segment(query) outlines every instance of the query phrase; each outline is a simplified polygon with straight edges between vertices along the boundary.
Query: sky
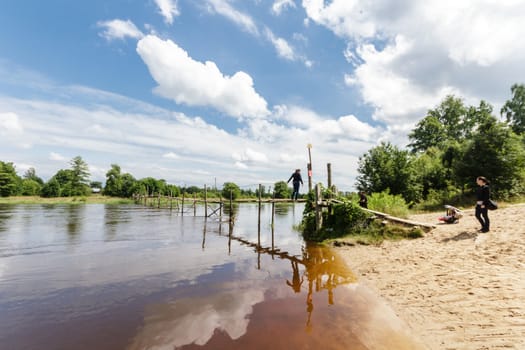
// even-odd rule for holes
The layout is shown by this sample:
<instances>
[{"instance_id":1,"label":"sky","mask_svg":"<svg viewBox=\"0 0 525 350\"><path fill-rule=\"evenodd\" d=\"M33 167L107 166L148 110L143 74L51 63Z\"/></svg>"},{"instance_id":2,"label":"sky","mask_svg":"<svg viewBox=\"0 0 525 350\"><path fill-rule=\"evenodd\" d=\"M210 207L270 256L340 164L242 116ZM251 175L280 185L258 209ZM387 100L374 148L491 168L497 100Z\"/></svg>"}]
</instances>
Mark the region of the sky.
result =
<instances>
[{"instance_id":1,"label":"sky","mask_svg":"<svg viewBox=\"0 0 525 350\"><path fill-rule=\"evenodd\" d=\"M57 0L35 1L3 0L0 9L0 160L14 163L20 176L31 166L46 181L60 169L69 168L71 159L80 155L89 166L92 181L102 181L113 163L138 178L151 176L179 186L220 186L231 181L246 189L288 180L295 168L302 168L306 191L309 156L307 145L311 145L312 181L327 184L327 163L331 164L333 184L345 191L354 191L359 157L384 141L403 148L408 144L408 134L429 109L435 108L448 94L463 98L467 105L478 105L482 99L493 105L496 117L502 104L511 97L510 86L525 81L525 46L520 43L525 35L525 2L520 0L329 0L103 0L79 1Z\"/></svg>"}]
</instances>

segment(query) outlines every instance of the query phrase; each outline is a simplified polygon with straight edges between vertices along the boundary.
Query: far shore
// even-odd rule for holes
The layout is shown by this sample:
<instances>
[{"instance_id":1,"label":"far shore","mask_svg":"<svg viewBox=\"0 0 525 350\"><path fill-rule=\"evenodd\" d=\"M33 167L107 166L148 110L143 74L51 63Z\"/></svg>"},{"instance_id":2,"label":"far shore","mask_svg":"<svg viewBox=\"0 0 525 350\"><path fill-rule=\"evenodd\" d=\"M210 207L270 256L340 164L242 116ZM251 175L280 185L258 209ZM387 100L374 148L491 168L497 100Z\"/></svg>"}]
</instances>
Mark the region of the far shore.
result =
<instances>
[{"instance_id":1,"label":"far shore","mask_svg":"<svg viewBox=\"0 0 525 350\"><path fill-rule=\"evenodd\" d=\"M135 202L130 198L123 198L98 195L92 195L88 196L60 197L47 198L38 196L22 196L0 197L0 204L132 204Z\"/></svg>"}]
</instances>

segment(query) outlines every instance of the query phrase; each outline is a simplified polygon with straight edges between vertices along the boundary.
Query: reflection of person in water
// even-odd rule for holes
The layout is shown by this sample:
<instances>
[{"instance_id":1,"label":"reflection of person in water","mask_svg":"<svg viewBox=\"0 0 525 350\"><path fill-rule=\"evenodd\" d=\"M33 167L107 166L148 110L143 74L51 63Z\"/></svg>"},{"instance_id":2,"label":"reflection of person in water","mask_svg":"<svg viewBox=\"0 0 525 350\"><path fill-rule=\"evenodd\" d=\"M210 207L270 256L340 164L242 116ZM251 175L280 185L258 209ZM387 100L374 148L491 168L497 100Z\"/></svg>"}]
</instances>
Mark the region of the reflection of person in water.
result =
<instances>
[{"instance_id":1,"label":"reflection of person in water","mask_svg":"<svg viewBox=\"0 0 525 350\"><path fill-rule=\"evenodd\" d=\"M293 268L293 273L292 282L291 282L287 280L286 283L293 289L295 293L299 293L301 289L301 286L303 282L303 277L301 276L300 275L299 271L298 262L293 260L291 260L292 270Z\"/></svg>"},{"instance_id":2,"label":"reflection of person in water","mask_svg":"<svg viewBox=\"0 0 525 350\"><path fill-rule=\"evenodd\" d=\"M306 302L307 306L306 310L308 314L307 323L306 321L306 326L308 330L311 330L311 317L314 306L313 303L313 280L309 280L309 284L307 298Z\"/></svg>"}]
</instances>

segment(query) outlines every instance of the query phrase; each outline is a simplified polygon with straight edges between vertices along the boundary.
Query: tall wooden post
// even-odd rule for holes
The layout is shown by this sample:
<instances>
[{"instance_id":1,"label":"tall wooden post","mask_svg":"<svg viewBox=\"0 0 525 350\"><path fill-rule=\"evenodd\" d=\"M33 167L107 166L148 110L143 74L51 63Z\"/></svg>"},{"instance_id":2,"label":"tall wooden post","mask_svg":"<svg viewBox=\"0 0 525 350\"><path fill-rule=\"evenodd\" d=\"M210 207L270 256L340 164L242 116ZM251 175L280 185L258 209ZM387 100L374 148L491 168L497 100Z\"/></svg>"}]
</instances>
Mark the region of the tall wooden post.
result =
<instances>
[{"instance_id":1,"label":"tall wooden post","mask_svg":"<svg viewBox=\"0 0 525 350\"><path fill-rule=\"evenodd\" d=\"M181 216L185 215L184 214L184 208L185 196L185 192L183 192L182 195L181 210Z\"/></svg>"},{"instance_id":2,"label":"tall wooden post","mask_svg":"<svg viewBox=\"0 0 525 350\"><path fill-rule=\"evenodd\" d=\"M316 231L320 230L322 226L322 217L321 196L321 188L319 184L316 185L315 198L315 213Z\"/></svg>"},{"instance_id":3,"label":"tall wooden post","mask_svg":"<svg viewBox=\"0 0 525 350\"><path fill-rule=\"evenodd\" d=\"M275 215L275 192L274 192L272 200L272 211L271 216L272 214L271 225L271 238L272 252L274 249L274 233ZM273 260L274 256L272 253L272 258Z\"/></svg>"},{"instance_id":4,"label":"tall wooden post","mask_svg":"<svg viewBox=\"0 0 525 350\"><path fill-rule=\"evenodd\" d=\"M327 179L328 189L331 189L332 185L332 178L331 167L331 163L327 163L327 174L328 178Z\"/></svg>"},{"instance_id":5,"label":"tall wooden post","mask_svg":"<svg viewBox=\"0 0 525 350\"><path fill-rule=\"evenodd\" d=\"M230 194L229 209L229 217L230 227L233 221L233 192L234 191L230 190Z\"/></svg>"},{"instance_id":6,"label":"tall wooden post","mask_svg":"<svg viewBox=\"0 0 525 350\"><path fill-rule=\"evenodd\" d=\"M261 222L261 207L262 201L261 203L262 195L262 186L263 185L259 184L259 188L258 203L258 245L260 248L260 240Z\"/></svg>"},{"instance_id":7,"label":"tall wooden post","mask_svg":"<svg viewBox=\"0 0 525 350\"><path fill-rule=\"evenodd\" d=\"M204 213L206 218L208 217L207 212L208 207L207 200L207 185L204 185L204 195L205 199L204 197L205 207L205 213Z\"/></svg>"},{"instance_id":8,"label":"tall wooden post","mask_svg":"<svg viewBox=\"0 0 525 350\"><path fill-rule=\"evenodd\" d=\"M196 197L196 193L194 193L193 210L194 208L194 218L196 215L196 204L197 202Z\"/></svg>"},{"instance_id":9,"label":"tall wooden post","mask_svg":"<svg viewBox=\"0 0 525 350\"><path fill-rule=\"evenodd\" d=\"M312 145L309 143L307 146L309 158L309 162L307 166L308 174L308 186L309 192L312 191L312 168L311 151Z\"/></svg>"}]
</instances>

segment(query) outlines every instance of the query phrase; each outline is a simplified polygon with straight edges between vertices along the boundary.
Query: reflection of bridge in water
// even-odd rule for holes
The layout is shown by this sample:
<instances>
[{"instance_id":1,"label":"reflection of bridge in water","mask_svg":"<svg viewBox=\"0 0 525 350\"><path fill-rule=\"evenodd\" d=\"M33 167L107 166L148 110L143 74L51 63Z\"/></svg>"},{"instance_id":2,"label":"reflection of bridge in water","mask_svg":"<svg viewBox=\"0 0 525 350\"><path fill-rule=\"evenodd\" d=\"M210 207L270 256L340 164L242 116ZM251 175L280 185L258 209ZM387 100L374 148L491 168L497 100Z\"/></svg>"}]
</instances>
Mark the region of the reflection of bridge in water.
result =
<instances>
[{"instance_id":1,"label":"reflection of bridge in water","mask_svg":"<svg viewBox=\"0 0 525 350\"><path fill-rule=\"evenodd\" d=\"M252 248L257 254L257 269L261 270L261 255L265 254L271 256L273 260L276 256L281 259L290 261L292 270L292 276L291 280L286 279L286 285L290 287L296 293L301 293L303 289L307 291L306 301L308 317L306 323L309 328L311 316L314 308L313 297L314 292L319 293L327 290L327 300L329 305L334 305L334 290L339 286L357 282L357 278L351 270L338 255L333 249L317 244L310 242L305 242L305 244L301 249L302 254L300 256L294 255L275 246L273 224L271 232L271 246L263 246L260 242L260 224L258 228L258 242L253 242L242 237L237 236L233 234L234 221L230 219L228 234L222 236L222 222L219 220L219 236L224 237L228 237L228 246L229 254L231 254L231 240L236 241L244 245ZM206 222L204 226L202 248L205 249ZM304 269L302 275L300 271L300 265ZM307 286L303 286L306 278Z\"/></svg>"}]
</instances>

